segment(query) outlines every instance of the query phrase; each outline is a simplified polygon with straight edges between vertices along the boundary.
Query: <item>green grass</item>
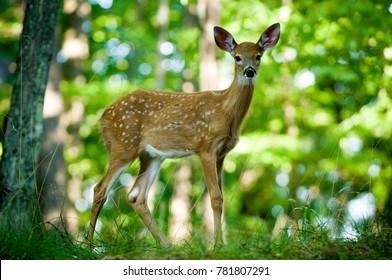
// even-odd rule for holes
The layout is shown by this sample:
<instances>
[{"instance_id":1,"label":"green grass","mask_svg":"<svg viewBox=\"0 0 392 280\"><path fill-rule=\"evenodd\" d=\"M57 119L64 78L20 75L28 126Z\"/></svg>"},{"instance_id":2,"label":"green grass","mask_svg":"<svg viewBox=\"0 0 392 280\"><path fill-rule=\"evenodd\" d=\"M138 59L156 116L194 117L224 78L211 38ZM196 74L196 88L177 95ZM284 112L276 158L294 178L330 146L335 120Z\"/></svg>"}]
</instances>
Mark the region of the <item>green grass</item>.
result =
<instances>
[{"instance_id":1,"label":"green grass","mask_svg":"<svg viewBox=\"0 0 392 280\"><path fill-rule=\"evenodd\" d=\"M66 260L73 259L80 260L103 259L147 259L162 260L185 259L284 259L292 260L353 259L392 259L392 229L384 228L375 230L373 226L360 234L356 241L340 239L332 239L328 236L328 232L318 231L309 232L305 235L301 233L292 238L283 235L277 238L273 238L256 233L231 232L228 244L219 248L211 254L207 253L208 241L199 236L194 236L189 242L182 245L163 248L157 245L153 239L149 237L137 239L128 237L124 234L117 236L111 240L95 239L93 248L85 242L76 241L73 237L62 233L57 230L47 230L33 231L25 230L14 232L2 229L0 233L0 253L1 259L29 259L40 260L55 259Z\"/></svg>"},{"instance_id":2,"label":"green grass","mask_svg":"<svg viewBox=\"0 0 392 280\"><path fill-rule=\"evenodd\" d=\"M96 259L98 256L81 243L76 242L73 238L55 230L35 230L25 229L16 231L14 230L1 228L0 233L0 256L2 260L8 259L15 260L67 260L90 259Z\"/></svg>"}]
</instances>

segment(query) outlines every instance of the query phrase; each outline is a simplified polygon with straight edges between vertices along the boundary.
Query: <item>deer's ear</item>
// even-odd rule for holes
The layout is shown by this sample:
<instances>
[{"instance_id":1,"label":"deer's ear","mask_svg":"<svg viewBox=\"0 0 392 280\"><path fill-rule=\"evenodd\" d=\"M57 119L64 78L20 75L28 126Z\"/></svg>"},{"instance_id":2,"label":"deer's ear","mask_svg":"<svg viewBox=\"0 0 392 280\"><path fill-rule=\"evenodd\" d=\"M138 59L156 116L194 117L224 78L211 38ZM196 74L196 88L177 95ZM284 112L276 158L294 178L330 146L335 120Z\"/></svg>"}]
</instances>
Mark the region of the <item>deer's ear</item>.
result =
<instances>
[{"instance_id":1,"label":"deer's ear","mask_svg":"<svg viewBox=\"0 0 392 280\"><path fill-rule=\"evenodd\" d=\"M215 26L214 29L214 35L215 41L218 47L223 50L228 52L231 53L237 45L233 37L229 32L222 28L217 26Z\"/></svg>"},{"instance_id":2,"label":"deer's ear","mask_svg":"<svg viewBox=\"0 0 392 280\"><path fill-rule=\"evenodd\" d=\"M275 23L266 29L261 36L258 42L259 46L264 50L267 50L272 48L276 45L279 40L280 36L280 25L279 23Z\"/></svg>"}]
</instances>

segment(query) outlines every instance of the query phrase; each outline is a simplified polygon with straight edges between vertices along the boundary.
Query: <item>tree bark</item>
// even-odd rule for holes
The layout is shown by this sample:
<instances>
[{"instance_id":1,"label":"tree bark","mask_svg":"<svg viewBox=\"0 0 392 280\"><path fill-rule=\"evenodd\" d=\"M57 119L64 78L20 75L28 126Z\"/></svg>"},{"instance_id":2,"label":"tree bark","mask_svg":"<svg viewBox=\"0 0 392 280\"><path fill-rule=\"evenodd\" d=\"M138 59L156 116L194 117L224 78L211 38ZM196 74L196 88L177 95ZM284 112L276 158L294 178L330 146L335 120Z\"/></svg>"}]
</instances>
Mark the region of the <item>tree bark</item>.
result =
<instances>
[{"instance_id":1,"label":"tree bark","mask_svg":"<svg viewBox=\"0 0 392 280\"><path fill-rule=\"evenodd\" d=\"M54 34L59 4L59 0L26 0L24 9L25 13L22 33L20 38L15 79L11 100L11 105L3 129L5 133L4 140L4 151L2 157L2 165L0 171L1 200L0 204L1 212L1 221L3 225L8 224L13 228L29 228L39 222L40 212L38 201L39 194L36 182L36 170L39 164L38 159L40 147L40 140L43 129L43 102L53 48Z\"/></svg>"}]
</instances>

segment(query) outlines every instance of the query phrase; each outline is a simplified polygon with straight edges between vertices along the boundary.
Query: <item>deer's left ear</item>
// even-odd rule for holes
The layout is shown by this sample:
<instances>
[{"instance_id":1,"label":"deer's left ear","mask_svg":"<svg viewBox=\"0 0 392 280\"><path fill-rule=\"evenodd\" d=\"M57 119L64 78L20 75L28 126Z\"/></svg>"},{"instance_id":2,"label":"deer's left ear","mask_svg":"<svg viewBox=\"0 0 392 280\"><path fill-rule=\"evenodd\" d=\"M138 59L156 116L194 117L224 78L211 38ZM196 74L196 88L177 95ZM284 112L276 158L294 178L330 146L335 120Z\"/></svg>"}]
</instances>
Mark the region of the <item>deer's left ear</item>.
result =
<instances>
[{"instance_id":1,"label":"deer's left ear","mask_svg":"<svg viewBox=\"0 0 392 280\"><path fill-rule=\"evenodd\" d=\"M264 50L267 50L272 48L276 45L279 40L280 36L280 25L279 23L275 23L266 29L261 36L258 42L259 46Z\"/></svg>"}]
</instances>

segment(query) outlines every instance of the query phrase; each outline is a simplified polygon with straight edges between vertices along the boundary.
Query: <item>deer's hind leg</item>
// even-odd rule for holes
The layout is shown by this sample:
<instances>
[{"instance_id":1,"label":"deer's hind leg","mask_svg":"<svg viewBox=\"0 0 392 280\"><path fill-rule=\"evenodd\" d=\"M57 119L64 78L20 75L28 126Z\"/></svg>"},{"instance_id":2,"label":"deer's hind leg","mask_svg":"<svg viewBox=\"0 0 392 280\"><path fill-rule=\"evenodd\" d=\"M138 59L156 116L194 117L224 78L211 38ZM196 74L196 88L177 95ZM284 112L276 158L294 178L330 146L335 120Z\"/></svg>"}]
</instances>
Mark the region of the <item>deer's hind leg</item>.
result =
<instances>
[{"instance_id":1,"label":"deer's hind leg","mask_svg":"<svg viewBox=\"0 0 392 280\"><path fill-rule=\"evenodd\" d=\"M88 240L92 241L98 217L107 198L107 196L111 188L118 178L133 162L137 155L125 156L124 154L114 153L110 153L109 165L108 170L100 181L94 188L94 193L93 204L91 212L90 224L89 229L88 236Z\"/></svg>"},{"instance_id":2,"label":"deer's hind leg","mask_svg":"<svg viewBox=\"0 0 392 280\"><path fill-rule=\"evenodd\" d=\"M128 201L132 207L140 217L145 225L148 229L154 238L159 241L161 245L165 246L169 245L169 241L159 228L154 220L150 211L147 204L147 200L149 191L155 179L159 172L162 161L161 159L157 158L150 157L149 155L140 155L140 168L138 176L133 186L128 195Z\"/></svg>"}]
</instances>

